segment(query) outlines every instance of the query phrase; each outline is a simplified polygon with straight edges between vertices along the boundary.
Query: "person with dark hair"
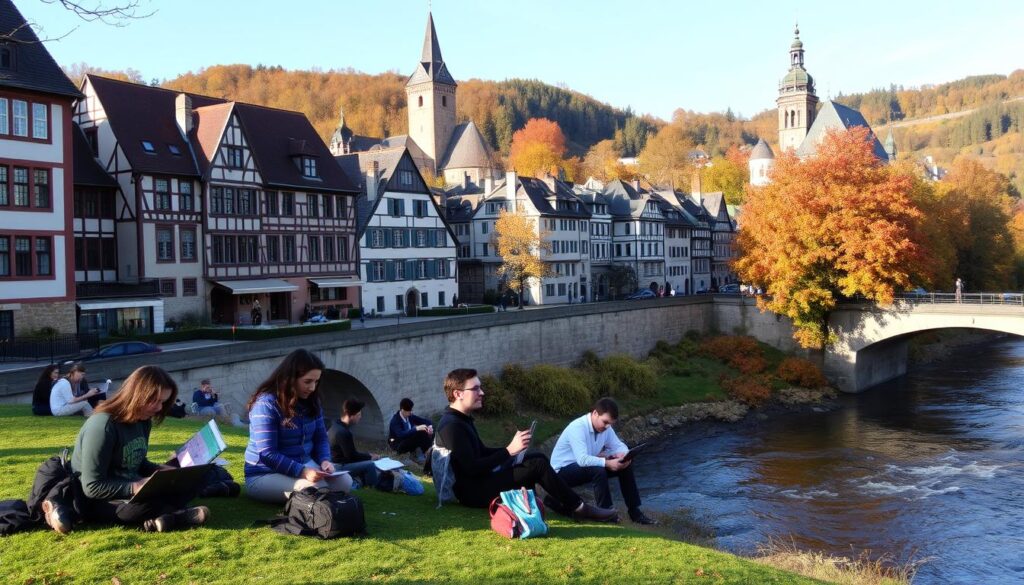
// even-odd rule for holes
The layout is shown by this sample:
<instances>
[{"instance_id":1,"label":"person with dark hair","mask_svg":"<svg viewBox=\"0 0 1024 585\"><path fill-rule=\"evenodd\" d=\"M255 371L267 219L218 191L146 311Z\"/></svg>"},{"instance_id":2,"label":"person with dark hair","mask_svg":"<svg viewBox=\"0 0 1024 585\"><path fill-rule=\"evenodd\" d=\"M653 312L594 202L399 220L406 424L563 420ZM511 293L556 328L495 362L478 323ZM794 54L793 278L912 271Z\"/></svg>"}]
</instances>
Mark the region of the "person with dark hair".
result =
<instances>
[{"instance_id":1,"label":"person with dark hair","mask_svg":"<svg viewBox=\"0 0 1024 585\"><path fill-rule=\"evenodd\" d=\"M88 400L100 394L99 390L94 388L76 395L75 388L79 387L86 371L85 365L75 362L64 377L58 380L52 387L49 400L51 413L55 416L68 416L78 414L88 416L93 413L93 408Z\"/></svg>"},{"instance_id":2,"label":"person with dark hair","mask_svg":"<svg viewBox=\"0 0 1024 585\"><path fill-rule=\"evenodd\" d=\"M288 493L311 486L324 487L337 492L350 492L352 481L349 474L335 475L319 395L318 384L325 365L319 358L305 349L299 349L290 353L255 391L248 404L250 427L249 441L245 453L245 482L247 494L254 499L268 503L285 503Z\"/></svg>"},{"instance_id":3,"label":"person with dark hair","mask_svg":"<svg viewBox=\"0 0 1024 585\"><path fill-rule=\"evenodd\" d=\"M433 441L434 428L431 420L413 414L414 402L409 398L402 398L400 402L400 408L392 417L389 424L388 444L398 455L410 452L418 463L424 463Z\"/></svg>"},{"instance_id":4,"label":"person with dark hair","mask_svg":"<svg viewBox=\"0 0 1024 585\"><path fill-rule=\"evenodd\" d=\"M186 507L197 493L185 490L164 499L132 503L128 501L161 466L147 459L151 426L161 423L174 403L179 388L167 372L157 366L143 366L130 374L114 397L99 405L94 414L87 419L78 434L71 459L72 470L78 475L84 499L82 517L87 522L139 525L146 532L160 532L202 525L208 520L210 513L206 506ZM44 519L51 528L61 533L70 532L69 511L49 499L42 503Z\"/></svg>"},{"instance_id":5,"label":"person with dark hair","mask_svg":"<svg viewBox=\"0 0 1024 585\"><path fill-rule=\"evenodd\" d=\"M579 520L617 521L617 512L613 509L595 507L586 503L562 480L551 466L546 456L540 453L527 453L521 462L516 462L516 456L527 449L531 440L530 430L518 431L506 447L492 448L483 444L476 429L472 414L481 408L485 393L475 369L462 368L449 372L443 386L449 405L438 425L437 446L449 450L451 468L455 478L453 489L455 497L464 505L472 507L487 507L500 492L521 487L533 488L539 483L557 505L554 509L566 513Z\"/></svg>"},{"instance_id":6,"label":"person with dark hair","mask_svg":"<svg viewBox=\"0 0 1024 585\"><path fill-rule=\"evenodd\" d=\"M378 478L378 470L374 462L379 456L357 451L350 427L361 421L365 403L356 399L346 399L343 404L340 418L334 422L328 432L332 460L337 470L347 471L364 486L375 486Z\"/></svg>"},{"instance_id":7,"label":"person with dark hair","mask_svg":"<svg viewBox=\"0 0 1024 585\"><path fill-rule=\"evenodd\" d=\"M200 381L200 387L193 392L192 403L194 405L196 414L210 416L227 416L227 410L225 405L220 402L218 393L214 390L209 379L204 379Z\"/></svg>"},{"instance_id":8,"label":"person with dark hair","mask_svg":"<svg viewBox=\"0 0 1024 585\"><path fill-rule=\"evenodd\" d=\"M623 461L623 456L630 450L617 436L612 427L619 417L619 407L614 399L606 397L598 400L590 412L570 422L560 436L552 452L551 464L558 474L570 487L592 484L596 505L605 508L612 508L612 498L608 478L617 478L631 519L637 524L656 524L640 510L641 500L630 461Z\"/></svg>"},{"instance_id":9,"label":"person with dark hair","mask_svg":"<svg viewBox=\"0 0 1024 585\"><path fill-rule=\"evenodd\" d=\"M59 379L59 366L54 363L44 368L34 388L32 402L32 410L34 415L41 416L52 416L50 405L50 399L52 387Z\"/></svg>"}]
</instances>

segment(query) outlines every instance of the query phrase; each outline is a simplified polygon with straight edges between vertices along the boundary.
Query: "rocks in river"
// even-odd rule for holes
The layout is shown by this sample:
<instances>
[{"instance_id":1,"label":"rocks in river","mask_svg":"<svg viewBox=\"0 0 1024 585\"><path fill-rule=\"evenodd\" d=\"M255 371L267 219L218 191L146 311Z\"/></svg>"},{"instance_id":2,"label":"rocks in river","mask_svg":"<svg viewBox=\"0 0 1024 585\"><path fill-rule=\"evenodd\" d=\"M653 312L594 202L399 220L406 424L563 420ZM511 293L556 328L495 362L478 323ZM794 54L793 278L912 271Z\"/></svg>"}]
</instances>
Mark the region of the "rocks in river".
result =
<instances>
[{"instance_id":1,"label":"rocks in river","mask_svg":"<svg viewBox=\"0 0 1024 585\"><path fill-rule=\"evenodd\" d=\"M835 389L825 387L813 389L794 387L777 390L775 397L782 405L793 406L811 404L819 404L824 401L837 398L837 393Z\"/></svg>"},{"instance_id":2,"label":"rocks in river","mask_svg":"<svg viewBox=\"0 0 1024 585\"><path fill-rule=\"evenodd\" d=\"M732 400L724 401L691 403L676 407L665 408L646 416L634 417L622 423L616 427L617 434L628 443L644 441L655 437L666 432L680 427L689 422L710 419L732 422L738 421L746 415L748 408L745 404Z\"/></svg>"},{"instance_id":3,"label":"rocks in river","mask_svg":"<svg viewBox=\"0 0 1024 585\"><path fill-rule=\"evenodd\" d=\"M657 417L653 416L648 416L647 420L647 424L651 426L656 426L660 425L660 421Z\"/></svg>"}]
</instances>

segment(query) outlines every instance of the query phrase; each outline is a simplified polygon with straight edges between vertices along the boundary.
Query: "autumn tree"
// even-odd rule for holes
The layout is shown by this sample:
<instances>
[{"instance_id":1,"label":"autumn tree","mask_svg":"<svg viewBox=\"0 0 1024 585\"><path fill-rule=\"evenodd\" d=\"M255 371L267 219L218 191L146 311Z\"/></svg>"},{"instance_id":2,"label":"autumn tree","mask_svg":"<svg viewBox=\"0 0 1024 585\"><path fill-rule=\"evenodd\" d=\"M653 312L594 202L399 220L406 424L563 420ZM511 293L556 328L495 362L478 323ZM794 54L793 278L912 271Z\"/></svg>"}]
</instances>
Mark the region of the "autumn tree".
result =
<instances>
[{"instance_id":1,"label":"autumn tree","mask_svg":"<svg viewBox=\"0 0 1024 585\"><path fill-rule=\"evenodd\" d=\"M541 256L550 250L550 244L543 239L537 229L536 221L521 213L502 210L495 224L494 231L494 243L498 254L503 262L498 268L498 276L504 280L509 289L521 296L532 279L540 279L549 274L548 265L541 260ZM520 310L524 304L520 302Z\"/></svg>"},{"instance_id":2,"label":"autumn tree","mask_svg":"<svg viewBox=\"0 0 1024 585\"><path fill-rule=\"evenodd\" d=\"M621 294L624 290L631 293L637 289L638 281L636 272L632 266L621 264L616 264L611 266L608 273L608 277L610 292L613 298Z\"/></svg>"},{"instance_id":3,"label":"autumn tree","mask_svg":"<svg viewBox=\"0 0 1024 585\"><path fill-rule=\"evenodd\" d=\"M817 155L802 161L788 151L777 158L772 183L749 191L744 209L743 224L737 242L741 254L734 266L742 280L763 287L767 294L757 300L760 308L787 316L795 323L794 338L804 347L822 348L836 339L827 322L839 299L857 295L882 304L891 303L896 292L908 289L927 252L913 237L918 231L921 212L911 199L912 177L874 158L867 128L859 128L829 133L819 147Z\"/></svg>"},{"instance_id":4,"label":"autumn tree","mask_svg":"<svg viewBox=\"0 0 1024 585\"><path fill-rule=\"evenodd\" d=\"M723 193L728 204L738 205L742 203L746 185L749 181L749 169L746 165L740 166L732 159L724 157L714 157L709 164L700 170L702 187L707 192L719 191Z\"/></svg>"},{"instance_id":5,"label":"autumn tree","mask_svg":"<svg viewBox=\"0 0 1024 585\"><path fill-rule=\"evenodd\" d=\"M611 138L597 143L589 150L583 160L582 173L588 177L594 177L602 181L606 181L618 179L626 181L633 180L637 175L637 169L635 165L626 165L620 162L621 154ZM586 177L577 177L577 181L581 181Z\"/></svg>"},{"instance_id":6,"label":"autumn tree","mask_svg":"<svg viewBox=\"0 0 1024 585\"><path fill-rule=\"evenodd\" d=\"M688 185L692 166L689 159L689 153L693 145L680 126L676 124L669 124L661 129L658 133L649 138L644 148L639 155L639 173L654 185L667 187L673 189Z\"/></svg>"},{"instance_id":7,"label":"autumn tree","mask_svg":"<svg viewBox=\"0 0 1024 585\"><path fill-rule=\"evenodd\" d=\"M557 123L543 118L535 118L528 121L525 126L514 133L509 156L509 167L526 176L537 176L546 172L551 172L563 168L563 158L566 152L566 141L561 129Z\"/></svg>"}]
</instances>

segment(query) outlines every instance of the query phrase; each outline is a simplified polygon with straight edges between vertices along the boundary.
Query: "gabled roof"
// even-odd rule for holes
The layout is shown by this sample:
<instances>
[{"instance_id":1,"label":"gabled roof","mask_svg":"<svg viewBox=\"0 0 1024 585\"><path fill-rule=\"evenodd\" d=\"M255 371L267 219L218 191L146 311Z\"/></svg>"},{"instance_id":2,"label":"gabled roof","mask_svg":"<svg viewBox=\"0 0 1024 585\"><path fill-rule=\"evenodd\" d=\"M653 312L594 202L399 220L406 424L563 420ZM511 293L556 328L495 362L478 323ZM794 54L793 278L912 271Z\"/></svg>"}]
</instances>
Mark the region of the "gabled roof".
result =
<instances>
[{"instance_id":1,"label":"gabled roof","mask_svg":"<svg viewBox=\"0 0 1024 585\"><path fill-rule=\"evenodd\" d=\"M770 160L775 158L773 153L769 145L763 138L759 138L758 142L751 151L750 156L750 160Z\"/></svg>"},{"instance_id":2,"label":"gabled roof","mask_svg":"<svg viewBox=\"0 0 1024 585\"><path fill-rule=\"evenodd\" d=\"M583 203L566 183L555 179L546 180L528 177L517 177L517 193L521 189L541 215L571 218L588 218L592 216ZM560 200L572 204L569 209L558 209L557 205Z\"/></svg>"},{"instance_id":3,"label":"gabled roof","mask_svg":"<svg viewBox=\"0 0 1024 585\"><path fill-rule=\"evenodd\" d=\"M335 162L333 157L305 115L301 113L236 102L234 108L264 183L270 186L356 194L359 190ZM304 176L298 160L299 156L308 156L317 160L318 177L313 178Z\"/></svg>"},{"instance_id":4,"label":"gabled roof","mask_svg":"<svg viewBox=\"0 0 1024 585\"><path fill-rule=\"evenodd\" d=\"M457 125L454 129L448 150L438 168L445 169L470 168L488 168L492 166L490 150L484 138L473 122L468 122Z\"/></svg>"},{"instance_id":5,"label":"gabled roof","mask_svg":"<svg viewBox=\"0 0 1024 585\"><path fill-rule=\"evenodd\" d=\"M825 100L806 136L797 151L797 155L801 157L812 156L817 153L817 148L829 130L846 130L859 126L871 130L870 126L860 112L831 100ZM870 137L874 154L880 161L887 161L889 156L872 131Z\"/></svg>"},{"instance_id":6,"label":"gabled roof","mask_svg":"<svg viewBox=\"0 0 1024 585\"><path fill-rule=\"evenodd\" d=\"M72 131L73 173L73 185L78 186L87 186L117 189L118 185L117 181L112 177L105 170L91 154L91 149L83 133L78 125L72 122Z\"/></svg>"},{"instance_id":7,"label":"gabled roof","mask_svg":"<svg viewBox=\"0 0 1024 585\"><path fill-rule=\"evenodd\" d=\"M713 219L717 220L719 215L723 210L728 216L728 211L723 192L711 192L709 193L702 193L702 199L703 205Z\"/></svg>"},{"instance_id":8,"label":"gabled roof","mask_svg":"<svg viewBox=\"0 0 1024 585\"><path fill-rule=\"evenodd\" d=\"M650 192L619 179L615 179L607 183L602 191L609 203L609 210L613 216L624 217L640 217L643 213L650 198Z\"/></svg>"},{"instance_id":9,"label":"gabled roof","mask_svg":"<svg viewBox=\"0 0 1024 585\"><path fill-rule=\"evenodd\" d=\"M13 51L13 67L9 69L0 69L0 87L8 87L59 95L77 99L82 95L60 68L11 0L0 0L0 34L8 35L14 40L5 46Z\"/></svg>"},{"instance_id":10,"label":"gabled roof","mask_svg":"<svg viewBox=\"0 0 1024 585\"><path fill-rule=\"evenodd\" d=\"M180 92L106 78L88 73L85 82L91 85L102 105L117 141L133 169L138 172L170 174L199 177L202 173L190 153L190 146L180 132L175 117L175 101ZM193 109L226 102L225 100L194 94L187 94L191 98ZM154 145L155 152L147 153L141 145L144 140ZM168 146L176 146L180 155L172 154Z\"/></svg>"},{"instance_id":11,"label":"gabled roof","mask_svg":"<svg viewBox=\"0 0 1024 585\"><path fill-rule=\"evenodd\" d=\"M223 133L234 107L233 103L229 102L194 109L195 129L191 136L191 140L201 174L205 177L207 170L215 155L220 143Z\"/></svg>"},{"instance_id":12,"label":"gabled roof","mask_svg":"<svg viewBox=\"0 0 1024 585\"><path fill-rule=\"evenodd\" d=\"M666 217L666 224L671 225L693 227L697 225L697 221L680 203L680 198L686 196L670 190L664 190L651 193L651 198L657 202L663 213Z\"/></svg>"},{"instance_id":13,"label":"gabled roof","mask_svg":"<svg viewBox=\"0 0 1024 585\"><path fill-rule=\"evenodd\" d=\"M433 82L456 85L454 78L450 74L442 57L431 12L428 17L421 59L407 82L407 86L428 82Z\"/></svg>"}]
</instances>

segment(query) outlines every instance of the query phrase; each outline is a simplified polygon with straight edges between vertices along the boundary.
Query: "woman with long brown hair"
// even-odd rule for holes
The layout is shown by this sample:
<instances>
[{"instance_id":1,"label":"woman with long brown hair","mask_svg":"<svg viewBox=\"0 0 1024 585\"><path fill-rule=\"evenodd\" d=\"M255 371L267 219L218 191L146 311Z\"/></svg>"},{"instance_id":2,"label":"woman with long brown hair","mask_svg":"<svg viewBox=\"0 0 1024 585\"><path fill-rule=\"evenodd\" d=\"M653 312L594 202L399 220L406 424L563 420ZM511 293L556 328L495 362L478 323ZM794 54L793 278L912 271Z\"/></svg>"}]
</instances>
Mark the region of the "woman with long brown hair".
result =
<instances>
[{"instance_id":1,"label":"woman with long brown hair","mask_svg":"<svg viewBox=\"0 0 1024 585\"><path fill-rule=\"evenodd\" d=\"M321 406L318 385L324 366L322 361L307 350L299 349L289 354L264 382L259 385L249 401L250 436L245 455L246 492L251 498L268 503L283 503L287 493L310 486L325 487L333 491L349 492L353 481L348 474L333 476L335 469L330 460L331 454Z\"/></svg>"},{"instance_id":2,"label":"woman with long brown hair","mask_svg":"<svg viewBox=\"0 0 1024 585\"><path fill-rule=\"evenodd\" d=\"M79 474L85 500L82 512L85 521L141 526L144 531L161 532L204 524L210 515L206 506L186 507L195 493L181 493L167 500L132 503L127 502L160 466L147 459L151 427L163 421L174 402L178 392L176 383L167 372L156 366L144 366L135 370L124 382L114 397L100 404L84 424L77 437L71 461L72 469ZM43 503L44 518L52 528L63 533L71 530L65 513L48 500Z\"/></svg>"},{"instance_id":3,"label":"woman with long brown hair","mask_svg":"<svg viewBox=\"0 0 1024 585\"><path fill-rule=\"evenodd\" d=\"M100 393L98 389L91 389L76 396L74 390L83 381L86 370L82 363L74 363L67 373L54 384L51 390L49 402L53 416L68 416L76 414L81 414L88 416L94 412L89 400Z\"/></svg>"},{"instance_id":4,"label":"woman with long brown hair","mask_svg":"<svg viewBox=\"0 0 1024 585\"><path fill-rule=\"evenodd\" d=\"M33 414L39 416L51 416L52 412L50 406L51 389L59 378L59 366L55 364L51 364L42 371L33 392L32 405Z\"/></svg>"}]
</instances>

